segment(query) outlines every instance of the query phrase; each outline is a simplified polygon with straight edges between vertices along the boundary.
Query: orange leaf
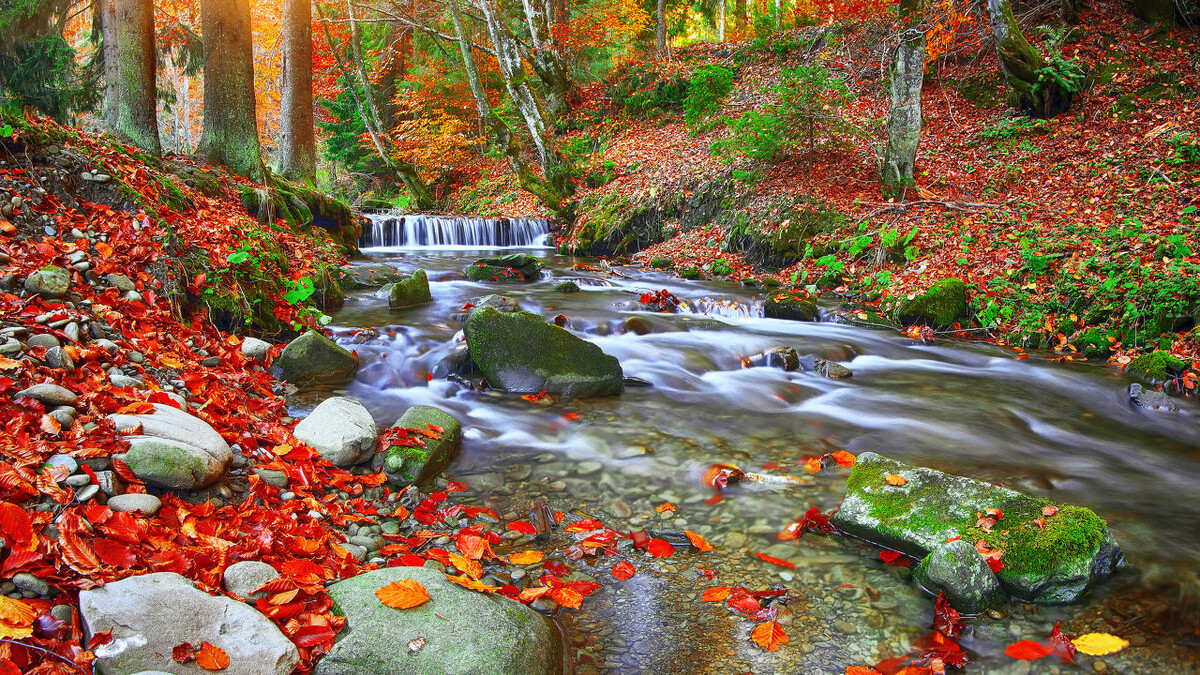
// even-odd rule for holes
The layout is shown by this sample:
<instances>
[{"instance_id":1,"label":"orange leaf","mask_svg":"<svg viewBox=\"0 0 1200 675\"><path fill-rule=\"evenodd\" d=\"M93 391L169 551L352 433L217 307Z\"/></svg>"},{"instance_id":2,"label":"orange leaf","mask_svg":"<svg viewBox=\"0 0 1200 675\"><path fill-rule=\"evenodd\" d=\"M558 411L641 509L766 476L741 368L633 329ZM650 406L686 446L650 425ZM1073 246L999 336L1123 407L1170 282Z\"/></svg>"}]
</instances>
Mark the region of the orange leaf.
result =
<instances>
[{"instance_id":1,"label":"orange leaf","mask_svg":"<svg viewBox=\"0 0 1200 675\"><path fill-rule=\"evenodd\" d=\"M667 512L669 511L673 512L677 511L676 506L668 501L661 504L655 508L656 512L661 513Z\"/></svg>"},{"instance_id":2,"label":"orange leaf","mask_svg":"<svg viewBox=\"0 0 1200 675\"><path fill-rule=\"evenodd\" d=\"M1004 653L1011 658L1021 660L1036 660L1053 653L1054 649L1041 643L1028 640L1022 640L1011 644L1005 649Z\"/></svg>"},{"instance_id":3,"label":"orange leaf","mask_svg":"<svg viewBox=\"0 0 1200 675\"><path fill-rule=\"evenodd\" d=\"M179 358L172 354L164 354L159 356L158 360L161 365L171 368L182 368L186 366Z\"/></svg>"},{"instance_id":4,"label":"orange leaf","mask_svg":"<svg viewBox=\"0 0 1200 675\"><path fill-rule=\"evenodd\" d=\"M4 356L0 356L0 370L6 371L15 369L20 367L20 362Z\"/></svg>"},{"instance_id":5,"label":"orange leaf","mask_svg":"<svg viewBox=\"0 0 1200 675\"><path fill-rule=\"evenodd\" d=\"M806 472L810 473L819 473L822 469L822 464L820 458L813 457L809 458L802 459L801 465Z\"/></svg>"},{"instance_id":6,"label":"orange leaf","mask_svg":"<svg viewBox=\"0 0 1200 675\"><path fill-rule=\"evenodd\" d=\"M540 552L531 550L510 555L508 559L511 564L522 565L535 564L541 561L545 556Z\"/></svg>"},{"instance_id":7,"label":"orange leaf","mask_svg":"<svg viewBox=\"0 0 1200 675\"><path fill-rule=\"evenodd\" d=\"M387 585L375 592L377 596L383 604L398 609L409 609L420 605L430 600L428 592L419 582L409 579L403 579Z\"/></svg>"},{"instance_id":8,"label":"orange leaf","mask_svg":"<svg viewBox=\"0 0 1200 675\"><path fill-rule=\"evenodd\" d=\"M485 584L480 581L471 579L465 576L453 576L447 575L447 580L468 589L483 593L493 593L501 589L499 587Z\"/></svg>"},{"instance_id":9,"label":"orange leaf","mask_svg":"<svg viewBox=\"0 0 1200 675\"><path fill-rule=\"evenodd\" d=\"M568 587L565 586L551 590L549 595L561 605L568 608L575 609L579 609L582 603L583 597L580 593Z\"/></svg>"},{"instance_id":10,"label":"orange leaf","mask_svg":"<svg viewBox=\"0 0 1200 675\"><path fill-rule=\"evenodd\" d=\"M0 596L0 621L11 625L20 626L30 626L38 613L34 608L22 601Z\"/></svg>"},{"instance_id":11,"label":"orange leaf","mask_svg":"<svg viewBox=\"0 0 1200 675\"><path fill-rule=\"evenodd\" d=\"M690 530L685 530L685 533L692 545L698 550L704 552L713 550L716 548L704 539L704 537Z\"/></svg>"},{"instance_id":12,"label":"orange leaf","mask_svg":"<svg viewBox=\"0 0 1200 675\"><path fill-rule=\"evenodd\" d=\"M480 564L461 555L454 553L450 553L448 557L452 565L464 574L472 579L477 580L482 576L482 568Z\"/></svg>"},{"instance_id":13,"label":"orange leaf","mask_svg":"<svg viewBox=\"0 0 1200 675\"><path fill-rule=\"evenodd\" d=\"M880 675L879 671L874 669L861 666L847 666L845 670L845 675Z\"/></svg>"},{"instance_id":14,"label":"orange leaf","mask_svg":"<svg viewBox=\"0 0 1200 675\"><path fill-rule=\"evenodd\" d=\"M715 602L722 601L730 595L731 591L729 587L720 586L718 587L713 587L705 590L702 596L702 601Z\"/></svg>"},{"instance_id":15,"label":"orange leaf","mask_svg":"<svg viewBox=\"0 0 1200 675\"><path fill-rule=\"evenodd\" d=\"M198 665L207 670L215 671L224 669L228 667L230 662L227 653L222 649L204 641L196 654L196 660Z\"/></svg>"},{"instance_id":16,"label":"orange leaf","mask_svg":"<svg viewBox=\"0 0 1200 675\"><path fill-rule=\"evenodd\" d=\"M660 558L668 557L674 553L674 549L672 545L664 540L656 539L650 539L647 546L647 550L652 556Z\"/></svg>"},{"instance_id":17,"label":"orange leaf","mask_svg":"<svg viewBox=\"0 0 1200 675\"><path fill-rule=\"evenodd\" d=\"M114 252L113 247L108 244L104 242L97 242L95 245L96 250L101 256L106 258L111 256Z\"/></svg>"},{"instance_id":18,"label":"orange leaf","mask_svg":"<svg viewBox=\"0 0 1200 675\"><path fill-rule=\"evenodd\" d=\"M831 453L831 457L835 460L838 465L844 467L852 467L856 462L856 456L844 450L840 450Z\"/></svg>"},{"instance_id":19,"label":"orange leaf","mask_svg":"<svg viewBox=\"0 0 1200 675\"><path fill-rule=\"evenodd\" d=\"M777 558L758 552L752 552L753 555L766 562L791 569L795 569L795 564L788 561Z\"/></svg>"},{"instance_id":20,"label":"orange leaf","mask_svg":"<svg viewBox=\"0 0 1200 675\"><path fill-rule=\"evenodd\" d=\"M636 570L633 565L626 561L623 561L614 566L611 573L614 577L620 580L626 580L635 575L636 574Z\"/></svg>"},{"instance_id":21,"label":"orange leaf","mask_svg":"<svg viewBox=\"0 0 1200 675\"><path fill-rule=\"evenodd\" d=\"M889 474L885 476L886 482L891 485L898 486L904 485L909 481L903 477L896 474Z\"/></svg>"},{"instance_id":22,"label":"orange leaf","mask_svg":"<svg viewBox=\"0 0 1200 675\"><path fill-rule=\"evenodd\" d=\"M767 652L776 651L780 645L785 644L789 641L789 637L779 624L775 621L770 621L757 625L750 636L753 642L764 648Z\"/></svg>"}]
</instances>

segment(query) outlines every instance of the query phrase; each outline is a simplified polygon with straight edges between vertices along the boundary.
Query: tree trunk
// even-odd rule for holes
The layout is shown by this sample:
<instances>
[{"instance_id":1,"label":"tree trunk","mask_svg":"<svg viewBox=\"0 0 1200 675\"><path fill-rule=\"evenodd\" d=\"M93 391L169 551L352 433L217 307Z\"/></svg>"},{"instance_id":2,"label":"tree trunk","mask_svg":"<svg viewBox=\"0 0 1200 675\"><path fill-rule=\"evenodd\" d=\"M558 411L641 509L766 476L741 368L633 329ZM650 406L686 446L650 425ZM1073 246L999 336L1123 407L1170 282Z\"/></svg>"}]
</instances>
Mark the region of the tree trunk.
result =
<instances>
[{"instance_id":1,"label":"tree trunk","mask_svg":"<svg viewBox=\"0 0 1200 675\"><path fill-rule=\"evenodd\" d=\"M735 0L735 39L742 39L746 36L747 30L747 0Z\"/></svg>"},{"instance_id":2,"label":"tree trunk","mask_svg":"<svg viewBox=\"0 0 1200 675\"><path fill-rule=\"evenodd\" d=\"M104 108L107 126L110 131L117 133L119 126L119 59L115 9L112 0L97 0L96 9L100 16L105 88Z\"/></svg>"},{"instance_id":3,"label":"tree trunk","mask_svg":"<svg viewBox=\"0 0 1200 675\"><path fill-rule=\"evenodd\" d=\"M903 199L907 189L915 186L913 175L915 160L921 137L922 121L921 94L925 71L926 35L922 21L925 0L901 0L900 15L904 24L891 76L890 107L888 121L888 140L883 157L881 175L884 195L888 198Z\"/></svg>"},{"instance_id":4,"label":"tree trunk","mask_svg":"<svg viewBox=\"0 0 1200 675\"><path fill-rule=\"evenodd\" d=\"M1133 12L1139 18L1153 25L1175 26L1175 0L1133 0Z\"/></svg>"},{"instance_id":5,"label":"tree trunk","mask_svg":"<svg viewBox=\"0 0 1200 675\"><path fill-rule=\"evenodd\" d=\"M123 140L156 156L162 155L157 120L157 92L154 11L152 0L113 0L118 63L117 107L118 111L116 133Z\"/></svg>"},{"instance_id":6,"label":"tree trunk","mask_svg":"<svg viewBox=\"0 0 1200 675\"><path fill-rule=\"evenodd\" d=\"M282 84L278 171L284 177L311 185L315 183L316 165L315 130L312 79L312 30L311 0L284 0L282 11L282 61L281 74Z\"/></svg>"},{"instance_id":7,"label":"tree trunk","mask_svg":"<svg viewBox=\"0 0 1200 675\"><path fill-rule=\"evenodd\" d=\"M223 164L236 174L262 182L265 177L265 168L262 161L257 127L254 82L252 38L249 0L201 0L201 23L203 40L204 100L203 128L198 153L211 162Z\"/></svg>"},{"instance_id":8,"label":"tree trunk","mask_svg":"<svg viewBox=\"0 0 1200 675\"><path fill-rule=\"evenodd\" d=\"M1083 0L1060 0L1061 16L1063 21L1068 24L1075 25L1080 22L1080 13Z\"/></svg>"},{"instance_id":9,"label":"tree trunk","mask_svg":"<svg viewBox=\"0 0 1200 675\"><path fill-rule=\"evenodd\" d=\"M1048 66L1039 52L1025 39L1013 14L1010 0L987 0L986 8L992 25L1001 64L1006 80L1013 89L1018 107L1029 114L1038 117L1049 118L1065 111L1070 106L1071 93L1052 80L1042 78L1038 72Z\"/></svg>"},{"instance_id":10,"label":"tree trunk","mask_svg":"<svg viewBox=\"0 0 1200 675\"><path fill-rule=\"evenodd\" d=\"M725 40L726 8L727 0L719 0L719 7L717 23L717 37L719 42L724 42Z\"/></svg>"},{"instance_id":11,"label":"tree trunk","mask_svg":"<svg viewBox=\"0 0 1200 675\"><path fill-rule=\"evenodd\" d=\"M656 44L657 54L660 58L664 58L666 54L666 20L665 16L666 8L666 0L657 0L656 19Z\"/></svg>"}]
</instances>

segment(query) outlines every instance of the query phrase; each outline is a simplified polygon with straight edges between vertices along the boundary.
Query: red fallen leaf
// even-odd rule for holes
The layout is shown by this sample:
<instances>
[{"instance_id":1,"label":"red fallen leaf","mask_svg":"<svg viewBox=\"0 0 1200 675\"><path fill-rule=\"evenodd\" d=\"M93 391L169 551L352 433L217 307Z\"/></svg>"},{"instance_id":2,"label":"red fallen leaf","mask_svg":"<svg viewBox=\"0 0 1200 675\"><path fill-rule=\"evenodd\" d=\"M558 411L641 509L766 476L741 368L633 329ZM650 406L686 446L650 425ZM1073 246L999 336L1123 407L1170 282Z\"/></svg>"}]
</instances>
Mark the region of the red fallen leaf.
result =
<instances>
[{"instance_id":1,"label":"red fallen leaf","mask_svg":"<svg viewBox=\"0 0 1200 675\"><path fill-rule=\"evenodd\" d=\"M823 468L822 460L818 457L810 457L800 461L801 466L806 472L814 474L819 473Z\"/></svg>"},{"instance_id":2,"label":"red fallen leaf","mask_svg":"<svg viewBox=\"0 0 1200 675\"><path fill-rule=\"evenodd\" d=\"M55 418L47 414L43 414L40 421L40 427L43 432L50 434L58 434L61 430L61 423Z\"/></svg>"},{"instance_id":3,"label":"red fallen leaf","mask_svg":"<svg viewBox=\"0 0 1200 675\"><path fill-rule=\"evenodd\" d=\"M721 601L730 596L731 590L729 587L719 586L717 587L712 587L705 590L702 595L702 601L715 602Z\"/></svg>"},{"instance_id":4,"label":"red fallen leaf","mask_svg":"<svg viewBox=\"0 0 1200 675\"><path fill-rule=\"evenodd\" d=\"M118 541L105 538L98 538L91 541L97 557L104 563L125 569L129 569L137 565L137 559L129 546Z\"/></svg>"},{"instance_id":5,"label":"red fallen leaf","mask_svg":"<svg viewBox=\"0 0 1200 675\"><path fill-rule=\"evenodd\" d=\"M622 561L613 568L611 573L616 578L623 581L628 579L636 574L636 570L633 565L626 561Z\"/></svg>"},{"instance_id":6,"label":"red fallen leaf","mask_svg":"<svg viewBox=\"0 0 1200 675\"><path fill-rule=\"evenodd\" d=\"M1074 661L1077 650L1070 636L1063 634L1060 629L1060 625L1057 621L1050 634L1049 638L1055 655L1059 656L1063 663L1070 663Z\"/></svg>"},{"instance_id":7,"label":"red fallen leaf","mask_svg":"<svg viewBox=\"0 0 1200 675\"><path fill-rule=\"evenodd\" d=\"M947 637L952 638L956 637L961 633L962 627L959 613L951 607L944 593L939 593L935 601L934 628L937 632Z\"/></svg>"},{"instance_id":8,"label":"red fallen leaf","mask_svg":"<svg viewBox=\"0 0 1200 675\"><path fill-rule=\"evenodd\" d=\"M885 476L885 481L889 484L895 486L901 486L907 484L908 480L905 478L896 474L889 474Z\"/></svg>"},{"instance_id":9,"label":"red fallen leaf","mask_svg":"<svg viewBox=\"0 0 1200 675\"><path fill-rule=\"evenodd\" d=\"M196 660L196 649L189 643L185 642L175 646L172 652L172 657L177 663L185 664Z\"/></svg>"},{"instance_id":10,"label":"red fallen leaf","mask_svg":"<svg viewBox=\"0 0 1200 675\"><path fill-rule=\"evenodd\" d=\"M659 558L668 557L674 553L674 547L669 543L663 540L651 538L647 545L647 551L653 556Z\"/></svg>"},{"instance_id":11,"label":"red fallen leaf","mask_svg":"<svg viewBox=\"0 0 1200 675\"><path fill-rule=\"evenodd\" d=\"M38 551L18 550L13 549L0 568L0 577L7 577L37 562L41 561L44 557L43 553Z\"/></svg>"},{"instance_id":12,"label":"red fallen leaf","mask_svg":"<svg viewBox=\"0 0 1200 675\"><path fill-rule=\"evenodd\" d=\"M87 650L94 650L98 647L113 642L112 628L108 630L103 632L93 634L87 643Z\"/></svg>"},{"instance_id":13,"label":"red fallen leaf","mask_svg":"<svg viewBox=\"0 0 1200 675\"><path fill-rule=\"evenodd\" d=\"M31 541L33 535L31 519L25 509L6 501L0 501L0 535L9 542L11 547L16 548L26 545Z\"/></svg>"},{"instance_id":14,"label":"red fallen leaf","mask_svg":"<svg viewBox=\"0 0 1200 675\"><path fill-rule=\"evenodd\" d=\"M883 675L877 669L860 666L847 666L845 670L845 675Z\"/></svg>"},{"instance_id":15,"label":"red fallen leaf","mask_svg":"<svg viewBox=\"0 0 1200 675\"><path fill-rule=\"evenodd\" d=\"M757 599L753 597L744 595L730 597L727 603L729 608L742 613L751 614L760 610L762 606Z\"/></svg>"},{"instance_id":16,"label":"red fallen leaf","mask_svg":"<svg viewBox=\"0 0 1200 675\"><path fill-rule=\"evenodd\" d=\"M1040 529L1045 529L1046 522L1044 517L1038 517L1040 518L1034 519L1033 523Z\"/></svg>"},{"instance_id":17,"label":"red fallen leaf","mask_svg":"<svg viewBox=\"0 0 1200 675\"><path fill-rule=\"evenodd\" d=\"M764 648L765 651L770 652L778 650L779 646L788 642L789 638L787 634L777 622L773 620L768 622L759 624L752 632L751 637L752 641Z\"/></svg>"},{"instance_id":18,"label":"red fallen leaf","mask_svg":"<svg viewBox=\"0 0 1200 675\"><path fill-rule=\"evenodd\" d=\"M337 636L328 626L310 625L302 627L291 635L291 640L300 647L307 647L333 640Z\"/></svg>"},{"instance_id":19,"label":"red fallen leaf","mask_svg":"<svg viewBox=\"0 0 1200 675\"><path fill-rule=\"evenodd\" d=\"M994 574L998 574L1002 570L1004 569L1004 563L998 558L993 557L985 559L989 567Z\"/></svg>"},{"instance_id":20,"label":"red fallen leaf","mask_svg":"<svg viewBox=\"0 0 1200 675\"><path fill-rule=\"evenodd\" d=\"M724 500L724 495L721 493L717 493L712 496L704 501L704 504L711 506L718 504Z\"/></svg>"},{"instance_id":21,"label":"red fallen leaf","mask_svg":"<svg viewBox=\"0 0 1200 675\"><path fill-rule=\"evenodd\" d=\"M580 419L580 414L575 412L569 412L563 414L563 418L569 421L575 421Z\"/></svg>"},{"instance_id":22,"label":"red fallen leaf","mask_svg":"<svg viewBox=\"0 0 1200 675\"><path fill-rule=\"evenodd\" d=\"M745 475L741 469L733 465L725 464L713 464L706 472L704 476L704 482L708 485L719 490L727 487L740 481Z\"/></svg>"},{"instance_id":23,"label":"red fallen leaf","mask_svg":"<svg viewBox=\"0 0 1200 675\"><path fill-rule=\"evenodd\" d=\"M790 569L795 569L795 564L788 561L777 558L758 552L752 552L753 555L766 562Z\"/></svg>"},{"instance_id":24,"label":"red fallen leaf","mask_svg":"<svg viewBox=\"0 0 1200 675\"><path fill-rule=\"evenodd\" d=\"M580 609L584 596L573 589L564 586L550 591L549 595L562 606L573 609Z\"/></svg>"},{"instance_id":25,"label":"red fallen leaf","mask_svg":"<svg viewBox=\"0 0 1200 675\"><path fill-rule=\"evenodd\" d=\"M1041 643L1028 640L1022 640L1011 644L1003 652L1011 658L1021 660L1037 660L1053 653L1054 649Z\"/></svg>"},{"instance_id":26,"label":"red fallen leaf","mask_svg":"<svg viewBox=\"0 0 1200 675\"><path fill-rule=\"evenodd\" d=\"M667 511L674 512L678 510L675 505L668 501L655 507L655 512L660 513L669 512Z\"/></svg>"},{"instance_id":27,"label":"red fallen leaf","mask_svg":"<svg viewBox=\"0 0 1200 675\"><path fill-rule=\"evenodd\" d=\"M698 550L702 552L712 551L716 548L704 539L704 537L690 530L685 530L685 534L688 538L691 544Z\"/></svg>"},{"instance_id":28,"label":"red fallen leaf","mask_svg":"<svg viewBox=\"0 0 1200 675\"><path fill-rule=\"evenodd\" d=\"M900 567L905 567L909 566L909 560L899 552L890 550L885 550L880 552L879 557L882 562L886 565Z\"/></svg>"},{"instance_id":29,"label":"red fallen leaf","mask_svg":"<svg viewBox=\"0 0 1200 675\"><path fill-rule=\"evenodd\" d=\"M533 535L537 535L537 529L531 524L524 521L512 521L507 524L508 529L524 534Z\"/></svg>"},{"instance_id":30,"label":"red fallen leaf","mask_svg":"<svg viewBox=\"0 0 1200 675\"><path fill-rule=\"evenodd\" d=\"M854 466L856 462L856 456L844 450L841 450L831 453L831 456L839 466L846 467Z\"/></svg>"},{"instance_id":31,"label":"red fallen leaf","mask_svg":"<svg viewBox=\"0 0 1200 675\"><path fill-rule=\"evenodd\" d=\"M223 670L229 666L229 658L226 652L220 648L207 642L203 642L201 647L196 654L196 660L198 665L207 670L214 671Z\"/></svg>"},{"instance_id":32,"label":"red fallen leaf","mask_svg":"<svg viewBox=\"0 0 1200 675\"><path fill-rule=\"evenodd\" d=\"M1057 514L1058 508L1052 505L1043 507L1042 512L1044 517L1051 517Z\"/></svg>"}]
</instances>

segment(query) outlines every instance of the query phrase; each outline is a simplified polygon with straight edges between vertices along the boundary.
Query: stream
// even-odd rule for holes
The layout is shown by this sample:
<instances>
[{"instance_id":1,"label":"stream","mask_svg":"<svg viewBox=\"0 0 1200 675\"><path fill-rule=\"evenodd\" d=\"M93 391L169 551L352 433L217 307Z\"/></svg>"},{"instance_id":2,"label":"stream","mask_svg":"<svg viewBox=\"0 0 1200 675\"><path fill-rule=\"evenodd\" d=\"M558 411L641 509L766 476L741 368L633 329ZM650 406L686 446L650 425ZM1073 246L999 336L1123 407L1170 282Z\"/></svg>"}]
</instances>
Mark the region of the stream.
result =
<instances>
[{"instance_id":1,"label":"stream","mask_svg":"<svg viewBox=\"0 0 1200 675\"><path fill-rule=\"evenodd\" d=\"M467 484L466 501L489 507L506 519L522 519L541 500L554 511L592 515L618 531L692 528L719 548L703 555L680 545L668 559L630 554L639 574L621 583L608 573L615 560L570 563L604 585L577 610L560 613L574 673L835 673L905 653L932 622L932 602L909 579L909 569L883 565L876 549L848 538L807 535L796 541L778 542L774 536L813 506L826 513L841 502L848 468L807 475L798 462L833 450L874 451L896 459L994 482L1055 501L1088 506L1108 522L1131 564L1082 603L1066 608L1009 605L972 621L961 643L975 660L968 673L1050 673L1076 670L1051 658L1032 663L1011 660L1002 651L1013 640L1043 638L1057 620L1128 637L1135 647L1103 660L1116 672L1177 672L1196 657L1195 628L1170 623L1172 594L1195 593L1200 550L1200 406L1183 400L1179 415L1148 414L1129 405L1124 375L1103 364L1022 360L997 346L939 341L928 346L893 331L828 322L804 323L762 318L763 290L720 281L690 282L637 266L600 270L598 261L555 255L550 247L503 248L538 255L546 265L541 280L527 284L467 282L461 269L498 248L477 248L461 234L419 235L406 223L406 234L386 239L376 217L375 242L356 263L390 263L405 273L423 267L429 274L433 303L395 312L376 288L351 292L331 327L342 345L357 350L364 364L345 392L365 403L382 429L413 404L437 405L463 421L464 453L449 468L452 479ZM489 293L501 293L547 318L563 313L567 328L619 359L626 375L650 382L618 397L531 403L515 395L476 391L445 377L442 362L460 341L463 306ZM778 618L791 640L776 652L764 652L749 641L751 621L699 596L710 585L768 588L778 583L797 593ZM741 359L781 345L836 361L854 371L846 381L768 367L744 367ZM715 505L702 474L717 461L766 474L799 476L799 481L737 486ZM695 311L667 315L643 311L638 294L663 288L692 303ZM579 294L552 293L552 285L570 278L583 289ZM753 551L795 563L791 570L753 558ZM1089 671L1101 659L1080 655L1078 662ZM534 243L540 231L530 231L517 243ZM678 510L655 512L664 501ZM440 248L395 243L441 243ZM717 572L711 581L698 568Z\"/></svg>"}]
</instances>

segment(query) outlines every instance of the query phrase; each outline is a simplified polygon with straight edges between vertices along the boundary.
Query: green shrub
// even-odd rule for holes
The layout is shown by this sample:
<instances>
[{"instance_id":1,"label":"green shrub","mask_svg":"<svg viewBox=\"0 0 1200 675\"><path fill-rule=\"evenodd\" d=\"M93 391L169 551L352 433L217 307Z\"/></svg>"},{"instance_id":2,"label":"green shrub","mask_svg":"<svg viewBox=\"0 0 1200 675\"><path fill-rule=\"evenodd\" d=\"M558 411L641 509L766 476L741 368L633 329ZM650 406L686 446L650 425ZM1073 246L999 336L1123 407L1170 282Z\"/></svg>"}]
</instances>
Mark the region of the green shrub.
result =
<instances>
[{"instance_id":1,"label":"green shrub","mask_svg":"<svg viewBox=\"0 0 1200 675\"><path fill-rule=\"evenodd\" d=\"M734 272L733 268L723 259L718 259L711 264L711 271L714 275L723 276L727 276L733 274Z\"/></svg>"},{"instance_id":2,"label":"green shrub","mask_svg":"<svg viewBox=\"0 0 1200 675\"><path fill-rule=\"evenodd\" d=\"M734 72L720 65L707 65L699 69L694 73L688 89L688 96L684 102L686 123L689 127L693 127L716 109L733 88Z\"/></svg>"},{"instance_id":3,"label":"green shrub","mask_svg":"<svg viewBox=\"0 0 1200 675\"><path fill-rule=\"evenodd\" d=\"M665 71L655 64L634 63L615 69L610 77L609 95L613 101L631 115L645 117L676 114L682 109L689 92L690 82L679 72Z\"/></svg>"}]
</instances>

